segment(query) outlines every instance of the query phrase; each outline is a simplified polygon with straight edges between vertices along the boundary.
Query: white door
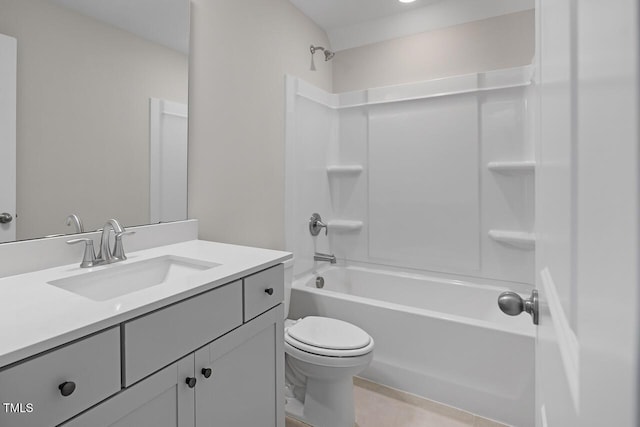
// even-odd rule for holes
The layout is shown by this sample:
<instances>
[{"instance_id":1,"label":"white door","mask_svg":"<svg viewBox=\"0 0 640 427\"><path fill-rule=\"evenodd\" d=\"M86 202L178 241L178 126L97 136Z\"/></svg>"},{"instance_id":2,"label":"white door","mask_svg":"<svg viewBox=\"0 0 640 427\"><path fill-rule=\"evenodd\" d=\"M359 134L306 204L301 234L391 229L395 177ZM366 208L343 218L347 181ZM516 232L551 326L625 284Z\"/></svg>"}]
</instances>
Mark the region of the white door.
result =
<instances>
[{"instance_id":1,"label":"white door","mask_svg":"<svg viewBox=\"0 0 640 427\"><path fill-rule=\"evenodd\" d=\"M17 39L0 34L0 243L15 240L16 235L16 112Z\"/></svg>"},{"instance_id":2,"label":"white door","mask_svg":"<svg viewBox=\"0 0 640 427\"><path fill-rule=\"evenodd\" d=\"M187 219L187 175L188 105L159 99L150 99L150 223L175 221Z\"/></svg>"},{"instance_id":3,"label":"white door","mask_svg":"<svg viewBox=\"0 0 640 427\"><path fill-rule=\"evenodd\" d=\"M538 36L537 114L536 229L536 286L540 294L540 316L536 346L536 425L553 427L592 426L632 427L638 425L639 281L639 149L640 96L639 73L639 3L635 0L538 0L537 32Z\"/></svg>"}]
</instances>

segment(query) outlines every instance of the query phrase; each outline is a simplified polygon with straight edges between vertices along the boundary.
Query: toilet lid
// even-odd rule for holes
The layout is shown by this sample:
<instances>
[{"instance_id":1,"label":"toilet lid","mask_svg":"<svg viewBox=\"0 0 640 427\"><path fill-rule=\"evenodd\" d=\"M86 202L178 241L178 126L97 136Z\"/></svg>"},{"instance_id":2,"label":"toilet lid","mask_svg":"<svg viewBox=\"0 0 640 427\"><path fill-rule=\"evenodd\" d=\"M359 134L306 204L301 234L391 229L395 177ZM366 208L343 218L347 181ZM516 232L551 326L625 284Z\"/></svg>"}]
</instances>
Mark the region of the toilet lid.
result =
<instances>
[{"instance_id":1,"label":"toilet lid","mask_svg":"<svg viewBox=\"0 0 640 427\"><path fill-rule=\"evenodd\" d=\"M288 328L287 332L290 337L302 343L319 348L339 350L347 350L360 349L369 345L371 341L371 337L364 331L360 328L347 322L336 319L322 317L310 316L305 318Z\"/></svg>"}]
</instances>

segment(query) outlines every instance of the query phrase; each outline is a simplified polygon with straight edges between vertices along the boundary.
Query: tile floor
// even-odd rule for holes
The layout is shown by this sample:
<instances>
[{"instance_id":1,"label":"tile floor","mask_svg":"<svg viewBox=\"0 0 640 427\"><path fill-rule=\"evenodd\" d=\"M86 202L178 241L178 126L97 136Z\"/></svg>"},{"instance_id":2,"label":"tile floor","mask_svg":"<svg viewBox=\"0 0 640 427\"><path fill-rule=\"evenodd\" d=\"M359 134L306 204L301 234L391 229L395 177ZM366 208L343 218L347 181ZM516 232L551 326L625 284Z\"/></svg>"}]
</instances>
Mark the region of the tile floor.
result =
<instances>
[{"instance_id":1,"label":"tile floor","mask_svg":"<svg viewBox=\"0 0 640 427\"><path fill-rule=\"evenodd\" d=\"M431 401L359 378L354 378L354 394L356 410L356 427L505 427L505 425L479 417L467 412ZM296 420L287 418L286 427L308 427L307 425Z\"/></svg>"}]
</instances>

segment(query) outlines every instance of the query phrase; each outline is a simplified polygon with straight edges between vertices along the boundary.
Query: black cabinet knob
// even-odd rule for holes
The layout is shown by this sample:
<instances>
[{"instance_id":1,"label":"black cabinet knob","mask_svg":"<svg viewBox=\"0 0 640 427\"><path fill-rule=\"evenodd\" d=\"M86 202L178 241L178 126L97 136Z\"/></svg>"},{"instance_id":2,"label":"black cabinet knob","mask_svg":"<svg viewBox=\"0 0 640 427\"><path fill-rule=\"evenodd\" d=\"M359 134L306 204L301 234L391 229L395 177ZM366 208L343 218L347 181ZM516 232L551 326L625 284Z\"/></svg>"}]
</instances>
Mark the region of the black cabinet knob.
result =
<instances>
[{"instance_id":1,"label":"black cabinet knob","mask_svg":"<svg viewBox=\"0 0 640 427\"><path fill-rule=\"evenodd\" d=\"M187 377L186 380L186 384L187 384L189 388L194 388L196 384L196 378L192 377Z\"/></svg>"},{"instance_id":2,"label":"black cabinet knob","mask_svg":"<svg viewBox=\"0 0 640 427\"><path fill-rule=\"evenodd\" d=\"M202 368L201 372L204 377L206 378L210 378L212 374L212 369L210 368Z\"/></svg>"},{"instance_id":3,"label":"black cabinet knob","mask_svg":"<svg viewBox=\"0 0 640 427\"><path fill-rule=\"evenodd\" d=\"M76 384L75 383L70 381L66 381L59 385L58 387L62 395L62 396L66 397L70 395L74 392L76 388Z\"/></svg>"},{"instance_id":4,"label":"black cabinet knob","mask_svg":"<svg viewBox=\"0 0 640 427\"><path fill-rule=\"evenodd\" d=\"M274 289L272 288L267 288L266 290L265 288L265 293L267 293L269 295L273 295L274 291Z\"/></svg>"}]
</instances>

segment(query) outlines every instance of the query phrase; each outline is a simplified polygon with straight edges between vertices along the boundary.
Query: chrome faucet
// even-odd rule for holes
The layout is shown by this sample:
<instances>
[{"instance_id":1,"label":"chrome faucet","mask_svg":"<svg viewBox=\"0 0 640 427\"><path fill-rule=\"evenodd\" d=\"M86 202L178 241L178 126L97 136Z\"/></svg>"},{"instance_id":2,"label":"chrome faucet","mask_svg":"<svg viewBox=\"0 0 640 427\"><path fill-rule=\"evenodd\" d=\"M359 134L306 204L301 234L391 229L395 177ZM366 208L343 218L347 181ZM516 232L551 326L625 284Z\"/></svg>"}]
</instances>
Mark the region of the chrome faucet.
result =
<instances>
[{"instance_id":1,"label":"chrome faucet","mask_svg":"<svg viewBox=\"0 0 640 427\"><path fill-rule=\"evenodd\" d=\"M109 219L103 227L101 236L100 249L97 259L98 263L108 264L127 259L124 250L122 242L122 236L136 233L132 231L126 231L121 225L117 219ZM115 241L113 251L111 251L110 244L110 230L113 230L115 234Z\"/></svg>"},{"instance_id":2,"label":"chrome faucet","mask_svg":"<svg viewBox=\"0 0 640 427\"><path fill-rule=\"evenodd\" d=\"M134 232L125 230L116 219L110 219L105 224L102 230L99 255L96 257L93 244L93 240L89 238L72 239L66 242L70 244L85 243L85 249L82 261L80 265L81 268L88 268L105 264L110 264L127 259L122 242L122 236L136 233ZM112 252L109 241L111 229L115 234L115 243Z\"/></svg>"},{"instance_id":3,"label":"chrome faucet","mask_svg":"<svg viewBox=\"0 0 640 427\"><path fill-rule=\"evenodd\" d=\"M110 237L110 231L113 230L116 235L124 231L122 227L117 219L109 219L103 226L100 244L100 250L98 254L97 259L99 262L107 264L112 263L116 260L111 252L109 239Z\"/></svg>"},{"instance_id":4,"label":"chrome faucet","mask_svg":"<svg viewBox=\"0 0 640 427\"><path fill-rule=\"evenodd\" d=\"M332 263L330 264L334 264L336 263L336 259L335 255L331 254L327 254L321 253L316 252L314 255L314 261L326 261Z\"/></svg>"}]
</instances>

